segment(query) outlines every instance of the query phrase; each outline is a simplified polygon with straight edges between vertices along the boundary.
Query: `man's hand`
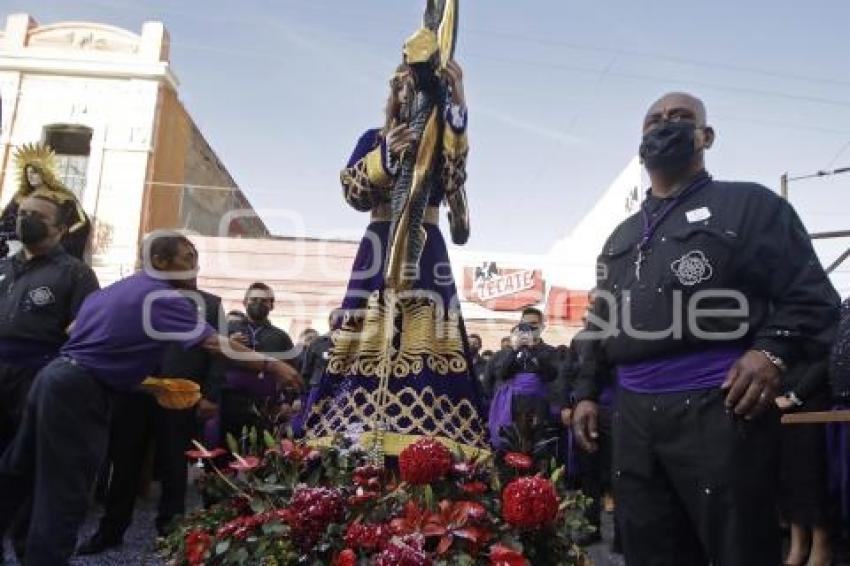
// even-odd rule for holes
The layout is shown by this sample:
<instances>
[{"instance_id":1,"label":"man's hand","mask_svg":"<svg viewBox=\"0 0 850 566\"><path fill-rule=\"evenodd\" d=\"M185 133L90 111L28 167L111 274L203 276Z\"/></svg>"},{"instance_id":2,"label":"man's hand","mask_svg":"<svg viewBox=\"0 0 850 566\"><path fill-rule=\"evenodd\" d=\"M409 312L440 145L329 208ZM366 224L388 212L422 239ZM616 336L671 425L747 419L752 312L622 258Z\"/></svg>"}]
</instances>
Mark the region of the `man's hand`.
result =
<instances>
[{"instance_id":1,"label":"man's hand","mask_svg":"<svg viewBox=\"0 0 850 566\"><path fill-rule=\"evenodd\" d=\"M570 427L572 422L572 417L573 411L571 407L565 407L561 410L560 415L562 423L565 427Z\"/></svg>"},{"instance_id":2,"label":"man's hand","mask_svg":"<svg viewBox=\"0 0 850 566\"><path fill-rule=\"evenodd\" d=\"M196 408L196 415L199 421L206 421L217 416L218 412L218 405L206 399L202 398L199 402Z\"/></svg>"},{"instance_id":3,"label":"man's hand","mask_svg":"<svg viewBox=\"0 0 850 566\"><path fill-rule=\"evenodd\" d=\"M598 451L598 428L597 424L598 416L598 406L596 402L588 400L583 400L578 403L573 411L572 418L573 431L580 446L586 451L592 453Z\"/></svg>"},{"instance_id":4,"label":"man's hand","mask_svg":"<svg viewBox=\"0 0 850 566\"><path fill-rule=\"evenodd\" d=\"M401 156L412 145L416 138L416 133L413 128L406 124L398 124L389 129L386 135L386 143L391 154L395 156Z\"/></svg>"},{"instance_id":5,"label":"man's hand","mask_svg":"<svg viewBox=\"0 0 850 566\"><path fill-rule=\"evenodd\" d=\"M290 365L279 360L275 360L268 363L267 370L268 374L274 377L280 383L286 386L302 391L304 388L304 382L299 373Z\"/></svg>"},{"instance_id":6,"label":"man's hand","mask_svg":"<svg viewBox=\"0 0 850 566\"><path fill-rule=\"evenodd\" d=\"M463 85L463 73L459 64L455 60L449 61L445 71L445 76L446 82L450 89L453 103L460 106L465 106L465 97Z\"/></svg>"},{"instance_id":7,"label":"man's hand","mask_svg":"<svg viewBox=\"0 0 850 566\"><path fill-rule=\"evenodd\" d=\"M786 412L795 408L796 408L795 404L786 396L777 396L774 401L778 409L783 412Z\"/></svg>"},{"instance_id":8,"label":"man's hand","mask_svg":"<svg viewBox=\"0 0 850 566\"><path fill-rule=\"evenodd\" d=\"M780 382L780 371L768 358L764 353L754 350L748 350L731 368L721 388L728 391L725 403L727 408L734 410L735 414L751 419L765 411L775 400Z\"/></svg>"},{"instance_id":9,"label":"man's hand","mask_svg":"<svg viewBox=\"0 0 850 566\"><path fill-rule=\"evenodd\" d=\"M244 346L249 348L249 341L248 337L244 334L240 332L237 332L230 335L230 339L231 339Z\"/></svg>"}]
</instances>

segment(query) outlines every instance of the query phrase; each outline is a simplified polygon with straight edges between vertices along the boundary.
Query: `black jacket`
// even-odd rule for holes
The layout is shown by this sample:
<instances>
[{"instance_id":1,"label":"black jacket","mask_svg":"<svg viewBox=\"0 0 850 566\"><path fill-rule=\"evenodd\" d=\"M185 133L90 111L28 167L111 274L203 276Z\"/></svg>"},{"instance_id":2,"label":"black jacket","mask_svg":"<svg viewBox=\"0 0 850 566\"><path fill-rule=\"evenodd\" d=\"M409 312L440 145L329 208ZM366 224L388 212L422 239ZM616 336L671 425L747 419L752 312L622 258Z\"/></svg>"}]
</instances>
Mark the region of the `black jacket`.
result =
<instances>
[{"instance_id":1,"label":"black jacket","mask_svg":"<svg viewBox=\"0 0 850 566\"><path fill-rule=\"evenodd\" d=\"M304 353L303 362L299 369L302 376L309 386L316 386L320 384L321 378L326 368L333 343L329 335L324 335L316 338Z\"/></svg>"},{"instance_id":2,"label":"black jacket","mask_svg":"<svg viewBox=\"0 0 850 566\"><path fill-rule=\"evenodd\" d=\"M587 331L612 331L581 334L592 343L586 357L596 368L581 372L584 377L577 382L577 398L594 398L599 389L589 375L604 375L609 367L702 349L731 341L747 348L768 350L792 364L803 358L817 359L826 355L836 329L839 299L814 252L808 234L793 208L770 190L754 183L709 181L704 187L683 197L658 226L648 245L639 280L636 275L637 246L645 231L642 211L625 220L609 237L599 257L597 287ZM643 206L651 213L664 207L666 201L649 196ZM727 310L711 315L703 311L693 320L694 308ZM668 332L677 317L681 322L676 333ZM728 333L723 341L706 333ZM659 332L652 340L638 333Z\"/></svg>"},{"instance_id":3,"label":"black jacket","mask_svg":"<svg viewBox=\"0 0 850 566\"><path fill-rule=\"evenodd\" d=\"M54 345L58 349L67 339L66 329L75 318L83 302L89 294L99 289L97 278L91 268L81 261L66 253L60 245L46 255L26 260L22 251L9 258L0 259L0 339L24 340Z\"/></svg>"},{"instance_id":4,"label":"black jacket","mask_svg":"<svg viewBox=\"0 0 850 566\"><path fill-rule=\"evenodd\" d=\"M190 379L200 384L204 398L217 403L220 398L220 391L225 378L226 365L224 361L216 357L200 346L195 347L185 350L178 344L170 344L166 350L157 374L165 377ZM218 328L220 321L225 320L221 300L218 296L202 291L197 291L201 296L204 302L204 319L214 328Z\"/></svg>"},{"instance_id":5,"label":"black jacket","mask_svg":"<svg viewBox=\"0 0 850 566\"><path fill-rule=\"evenodd\" d=\"M565 405L568 386L563 380L565 376L561 370L562 355L556 348L544 343L529 348L529 357L524 360L518 356L519 352L512 349L505 349L497 351L487 364L484 375L483 385L484 393L490 399L499 385L524 371L532 371L539 374L546 388L549 402L554 405Z\"/></svg>"}]
</instances>

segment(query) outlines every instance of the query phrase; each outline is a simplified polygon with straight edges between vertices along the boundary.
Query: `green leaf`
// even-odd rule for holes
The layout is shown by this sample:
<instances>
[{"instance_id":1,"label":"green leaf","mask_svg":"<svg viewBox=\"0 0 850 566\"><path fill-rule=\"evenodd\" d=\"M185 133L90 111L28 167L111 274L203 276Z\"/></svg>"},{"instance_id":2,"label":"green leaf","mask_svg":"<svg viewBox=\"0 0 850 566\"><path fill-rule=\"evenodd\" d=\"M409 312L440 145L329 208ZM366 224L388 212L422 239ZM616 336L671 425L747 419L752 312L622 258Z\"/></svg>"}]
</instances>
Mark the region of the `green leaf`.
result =
<instances>
[{"instance_id":1,"label":"green leaf","mask_svg":"<svg viewBox=\"0 0 850 566\"><path fill-rule=\"evenodd\" d=\"M272 435L268 430L264 430L263 437L266 448L270 449L275 447L277 443L275 439Z\"/></svg>"},{"instance_id":2,"label":"green leaf","mask_svg":"<svg viewBox=\"0 0 850 566\"><path fill-rule=\"evenodd\" d=\"M225 540L218 543L215 548L215 554L220 555L224 554L229 549L230 545L230 540Z\"/></svg>"},{"instance_id":3,"label":"green leaf","mask_svg":"<svg viewBox=\"0 0 850 566\"><path fill-rule=\"evenodd\" d=\"M262 531L264 535L279 535L285 532L286 529L282 523L276 521L274 522L267 523L262 526Z\"/></svg>"},{"instance_id":4,"label":"green leaf","mask_svg":"<svg viewBox=\"0 0 850 566\"><path fill-rule=\"evenodd\" d=\"M259 514L264 512L267 510L267 506L265 502L259 499L252 499L250 503L250 508L255 514Z\"/></svg>"},{"instance_id":5,"label":"green leaf","mask_svg":"<svg viewBox=\"0 0 850 566\"><path fill-rule=\"evenodd\" d=\"M423 495L425 506L429 509L434 509L434 494L431 485L426 485L423 490Z\"/></svg>"},{"instance_id":6,"label":"green leaf","mask_svg":"<svg viewBox=\"0 0 850 566\"><path fill-rule=\"evenodd\" d=\"M258 438L257 434L258 434L256 427L251 427L248 436L249 446L251 454L258 454L258 443L257 445Z\"/></svg>"},{"instance_id":7,"label":"green leaf","mask_svg":"<svg viewBox=\"0 0 850 566\"><path fill-rule=\"evenodd\" d=\"M560 480L564 474L565 470L565 466L561 466L556 468L552 474L550 479L553 484L557 484Z\"/></svg>"},{"instance_id":8,"label":"green leaf","mask_svg":"<svg viewBox=\"0 0 850 566\"><path fill-rule=\"evenodd\" d=\"M239 445L235 437L231 433L227 433L226 438L226 443L231 453L240 453Z\"/></svg>"}]
</instances>

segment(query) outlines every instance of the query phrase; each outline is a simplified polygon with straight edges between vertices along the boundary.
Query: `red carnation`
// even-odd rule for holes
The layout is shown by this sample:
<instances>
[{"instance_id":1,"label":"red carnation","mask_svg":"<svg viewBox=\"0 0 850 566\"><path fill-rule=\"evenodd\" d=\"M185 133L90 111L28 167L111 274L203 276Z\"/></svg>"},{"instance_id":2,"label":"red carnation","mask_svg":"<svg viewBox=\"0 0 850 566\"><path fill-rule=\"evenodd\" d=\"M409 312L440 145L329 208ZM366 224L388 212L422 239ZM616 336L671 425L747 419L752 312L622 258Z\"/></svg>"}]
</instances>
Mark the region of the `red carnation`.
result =
<instances>
[{"instance_id":1,"label":"red carnation","mask_svg":"<svg viewBox=\"0 0 850 566\"><path fill-rule=\"evenodd\" d=\"M424 540L421 536L413 535L409 535L404 537L397 537L392 539L387 546L375 559L375 566L432 566L432 561L423 549L424 547Z\"/></svg>"},{"instance_id":2,"label":"red carnation","mask_svg":"<svg viewBox=\"0 0 850 566\"><path fill-rule=\"evenodd\" d=\"M521 553L501 544L495 544L490 549L489 560L490 558L490 566L526 566L530 563L525 559Z\"/></svg>"},{"instance_id":3,"label":"red carnation","mask_svg":"<svg viewBox=\"0 0 850 566\"><path fill-rule=\"evenodd\" d=\"M185 538L186 556L186 560L190 566L197 566L203 564L207 553L211 545L211 537L205 531L199 530L195 530L188 533Z\"/></svg>"},{"instance_id":4,"label":"red carnation","mask_svg":"<svg viewBox=\"0 0 850 566\"><path fill-rule=\"evenodd\" d=\"M474 495L480 495L486 493L489 489L487 484L479 481L473 482L468 482L460 484L460 488L465 494Z\"/></svg>"},{"instance_id":5,"label":"red carnation","mask_svg":"<svg viewBox=\"0 0 850 566\"><path fill-rule=\"evenodd\" d=\"M423 438L405 448L399 456L399 466L402 480L415 485L423 485L432 483L443 478L451 471L453 462L451 452L440 442L431 438Z\"/></svg>"},{"instance_id":6,"label":"red carnation","mask_svg":"<svg viewBox=\"0 0 850 566\"><path fill-rule=\"evenodd\" d=\"M516 527L532 529L538 528L554 521L558 511L558 501L554 486L548 479L538 476L528 476L515 479L506 486L502 494L502 514L505 521Z\"/></svg>"},{"instance_id":7,"label":"red carnation","mask_svg":"<svg viewBox=\"0 0 850 566\"><path fill-rule=\"evenodd\" d=\"M314 488L304 487L297 490L293 496L290 505L285 514L286 520L290 527L293 539L304 549L308 549L315 545L325 532L330 524L341 521L344 513L345 501L341 494L335 489L315 487Z\"/></svg>"},{"instance_id":8,"label":"red carnation","mask_svg":"<svg viewBox=\"0 0 850 566\"><path fill-rule=\"evenodd\" d=\"M336 557L333 562L333 566L356 566L357 562L357 557L355 553L352 549L348 548L340 552Z\"/></svg>"},{"instance_id":9,"label":"red carnation","mask_svg":"<svg viewBox=\"0 0 850 566\"><path fill-rule=\"evenodd\" d=\"M354 549L362 549L366 551L374 551L382 549L392 536L392 532L389 526L384 524L366 524L355 522L348 526L345 537L345 543L350 547Z\"/></svg>"},{"instance_id":10,"label":"red carnation","mask_svg":"<svg viewBox=\"0 0 850 566\"><path fill-rule=\"evenodd\" d=\"M533 459L524 453L516 452L509 452L504 457L505 463L512 468L522 471L526 471L531 469L533 465Z\"/></svg>"}]
</instances>

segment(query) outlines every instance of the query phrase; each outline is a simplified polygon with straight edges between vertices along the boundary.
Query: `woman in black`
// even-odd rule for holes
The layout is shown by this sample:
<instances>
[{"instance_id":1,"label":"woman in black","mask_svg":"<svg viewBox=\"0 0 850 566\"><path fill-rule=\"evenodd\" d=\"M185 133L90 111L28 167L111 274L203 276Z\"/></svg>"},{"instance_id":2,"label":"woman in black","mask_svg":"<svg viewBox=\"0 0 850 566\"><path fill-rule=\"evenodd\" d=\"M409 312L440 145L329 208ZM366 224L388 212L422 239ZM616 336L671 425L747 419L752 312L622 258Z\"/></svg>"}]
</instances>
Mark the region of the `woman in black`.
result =
<instances>
[{"instance_id":1,"label":"woman in black","mask_svg":"<svg viewBox=\"0 0 850 566\"><path fill-rule=\"evenodd\" d=\"M828 471L825 429L823 424L783 425L781 432L781 445L779 506L783 517L791 526L791 542L785 564L794 565L808 564L812 566L828 565L831 560ZM801 411L820 411L829 410L831 397L828 385L828 359L815 362L804 362L794 366L783 376L783 387L785 394L775 399L776 404L782 412Z\"/></svg>"}]
</instances>

